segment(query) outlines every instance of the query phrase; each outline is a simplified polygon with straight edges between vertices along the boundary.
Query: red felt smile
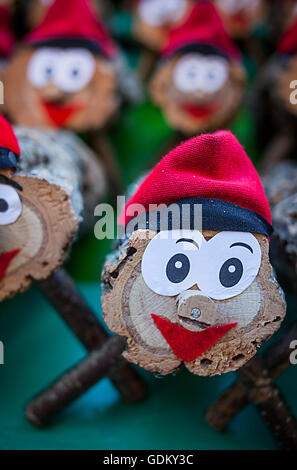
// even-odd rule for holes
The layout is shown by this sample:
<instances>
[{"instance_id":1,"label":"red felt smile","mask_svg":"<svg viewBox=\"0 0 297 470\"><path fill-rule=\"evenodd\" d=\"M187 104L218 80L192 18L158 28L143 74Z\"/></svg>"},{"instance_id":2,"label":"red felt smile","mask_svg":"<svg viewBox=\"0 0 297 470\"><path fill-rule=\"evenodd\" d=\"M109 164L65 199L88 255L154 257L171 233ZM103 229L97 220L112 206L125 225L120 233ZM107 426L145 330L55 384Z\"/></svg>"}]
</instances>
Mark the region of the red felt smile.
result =
<instances>
[{"instance_id":1,"label":"red felt smile","mask_svg":"<svg viewBox=\"0 0 297 470\"><path fill-rule=\"evenodd\" d=\"M192 115L195 118L201 118L199 119L205 118L212 114L216 111L217 107L213 105L197 106L187 103L183 103L181 106L184 111L188 114Z\"/></svg>"},{"instance_id":2,"label":"red felt smile","mask_svg":"<svg viewBox=\"0 0 297 470\"><path fill-rule=\"evenodd\" d=\"M194 360L206 351L228 332L235 327L238 323L226 324L226 325L210 327L202 331L198 332L190 331L159 316L152 314L151 315L157 327L171 348L175 355L185 362L188 362Z\"/></svg>"},{"instance_id":3,"label":"red felt smile","mask_svg":"<svg viewBox=\"0 0 297 470\"><path fill-rule=\"evenodd\" d=\"M81 108L82 107L78 105L64 106L66 105L57 104L49 102L42 102L42 103L50 118L53 123L58 127L63 127L63 126L69 119L73 114L78 112Z\"/></svg>"},{"instance_id":4,"label":"red felt smile","mask_svg":"<svg viewBox=\"0 0 297 470\"><path fill-rule=\"evenodd\" d=\"M20 250L18 249L17 249L10 252L0 254L0 280L2 279L10 263L14 257L18 254Z\"/></svg>"}]
</instances>

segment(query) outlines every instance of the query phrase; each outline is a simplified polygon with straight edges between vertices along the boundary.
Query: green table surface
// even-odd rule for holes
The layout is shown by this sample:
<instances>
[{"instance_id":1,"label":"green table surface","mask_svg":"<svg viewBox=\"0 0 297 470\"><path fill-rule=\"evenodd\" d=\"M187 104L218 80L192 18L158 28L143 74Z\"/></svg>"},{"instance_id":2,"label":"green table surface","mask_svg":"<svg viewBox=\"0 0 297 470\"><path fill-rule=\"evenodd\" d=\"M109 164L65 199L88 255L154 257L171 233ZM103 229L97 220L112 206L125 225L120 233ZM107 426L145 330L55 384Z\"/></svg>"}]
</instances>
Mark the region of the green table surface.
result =
<instances>
[{"instance_id":1,"label":"green table surface","mask_svg":"<svg viewBox=\"0 0 297 470\"><path fill-rule=\"evenodd\" d=\"M39 291L35 288L1 304L0 325L0 338L5 348L5 364L0 366L0 449L49 449L53 450L86 449L106 450L163 449L173 450L186 449L276 449L275 442L253 406L249 406L235 419L227 432L221 435L209 427L204 416L205 408L234 380L235 374L231 373L219 377L209 378L197 377L185 371L160 379L149 373L141 371L148 385L148 397L137 404L125 404L107 378L102 381L55 418L51 427L41 430L36 429L27 422L24 416L24 407L27 401L56 377L83 357L85 352L76 339ZM297 392L296 369L292 366L279 378L278 383L289 404L297 413L296 396ZM90 304L100 316L100 291L98 283L83 283L78 286ZM294 312L290 314L285 324L289 324L293 320Z\"/></svg>"}]
</instances>

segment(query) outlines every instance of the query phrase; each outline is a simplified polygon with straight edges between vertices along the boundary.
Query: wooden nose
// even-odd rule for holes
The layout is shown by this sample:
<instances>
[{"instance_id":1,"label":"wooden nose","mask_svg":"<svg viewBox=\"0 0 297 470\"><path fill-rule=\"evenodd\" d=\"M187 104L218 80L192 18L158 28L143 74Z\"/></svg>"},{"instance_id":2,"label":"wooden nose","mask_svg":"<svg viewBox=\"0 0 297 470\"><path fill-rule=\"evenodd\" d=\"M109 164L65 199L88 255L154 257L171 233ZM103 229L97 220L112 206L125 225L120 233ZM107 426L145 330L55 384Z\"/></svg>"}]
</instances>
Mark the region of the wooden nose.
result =
<instances>
[{"instance_id":1,"label":"wooden nose","mask_svg":"<svg viewBox=\"0 0 297 470\"><path fill-rule=\"evenodd\" d=\"M202 323L213 324L216 320L216 312L217 310L215 302L200 291L194 290L190 290L184 292L179 295L177 300L178 306L178 315L185 318L192 320L196 320Z\"/></svg>"}]
</instances>

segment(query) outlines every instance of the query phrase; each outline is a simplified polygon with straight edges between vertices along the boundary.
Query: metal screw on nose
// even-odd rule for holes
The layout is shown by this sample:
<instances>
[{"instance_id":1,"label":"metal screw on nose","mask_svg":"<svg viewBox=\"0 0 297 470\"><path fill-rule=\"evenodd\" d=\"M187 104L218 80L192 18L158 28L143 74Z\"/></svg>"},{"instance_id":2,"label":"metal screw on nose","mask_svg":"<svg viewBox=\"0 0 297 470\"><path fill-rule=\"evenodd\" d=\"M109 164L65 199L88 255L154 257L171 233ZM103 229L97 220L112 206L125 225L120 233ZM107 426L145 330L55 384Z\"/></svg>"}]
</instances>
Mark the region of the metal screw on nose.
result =
<instances>
[{"instance_id":1,"label":"metal screw on nose","mask_svg":"<svg viewBox=\"0 0 297 470\"><path fill-rule=\"evenodd\" d=\"M201 312L199 308L193 308L191 312L191 317L195 319L199 318L199 317L201 314Z\"/></svg>"}]
</instances>

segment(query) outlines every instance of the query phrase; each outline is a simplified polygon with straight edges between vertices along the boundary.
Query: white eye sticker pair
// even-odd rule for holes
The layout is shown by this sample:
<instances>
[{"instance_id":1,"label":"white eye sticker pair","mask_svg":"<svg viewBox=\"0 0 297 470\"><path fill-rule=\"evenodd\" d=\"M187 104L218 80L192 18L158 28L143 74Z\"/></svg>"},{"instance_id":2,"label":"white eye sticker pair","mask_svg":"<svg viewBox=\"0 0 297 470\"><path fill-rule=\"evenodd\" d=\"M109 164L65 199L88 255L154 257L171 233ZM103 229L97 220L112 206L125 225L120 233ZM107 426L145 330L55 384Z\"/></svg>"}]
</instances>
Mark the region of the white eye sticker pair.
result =
<instances>
[{"instance_id":1,"label":"white eye sticker pair","mask_svg":"<svg viewBox=\"0 0 297 470\"><path fill-rule=\"evenodd\" d=\"M227 60L219 56L211 57L212 56L207 57L197 53L192 53L184 55L177 63L173 72L173 81L177 89L184 93L188 93L200 90L207 93L214 93L223 87L227 80L229 73Z\"/></svg>"},{"instance_id":2,"label":"white eye sticker pair","mask_svg":"<svg viewBox=\"0 0 297 470\"><path fill-rule=\"evenodd\" d=\"M144 22L152 26L160 26L167 22L174 22L179 20L184 14L186 10L187 6L187 0L141 0L138 7L139 16Z\"/></svg>"},{"instance_id":3,"label":"white eye sticker pair","mask_svg":"<svg viewBox=\"0 0 297 470\"><path fill-rule=\"evenodd\" d=\"M259 0L217 0L217 5L218 3L219 8L227 13L233 14L238 12L243 9L250 10L251 10L257 7L259 3Z\"/></svg>"},{"instance_id":4,"label":"white eye sticker pair","mask_svg":"<svg viewBox=\"0 0 297 470\"><path fill-rule=\"evenodd\" d=\"M0 184L0 226L8 225L14 223L18 219L22 212L22 204L19 196L16 190L10 186L6 185Z\"/></svg>"},{"instance_id":5,"label":"white eye sticker pair","mask_svg":"<svg viewBox=\"0 0 297 470\"><path fill-rule=\"evenodd\" d=\"M86 49L81 48L75 49L63 50L55 48L39 48L33 55L29 63L27 72L30 83L37 88L43 88L51 82L56 84L62 91L71 93L81 91L90 81L94 74L96 65L94 57L91 52Z\"/></svg>"},{"instance_id":6,"label":"white eye sticker pair","mask_svg":"<svg viewBox=\"0 0 297 470\"><path fill-rule=\"evenodd\" d=\"M175 296L196 285L206 295L215 300L225 300L238 295L248 288L257 276L261 263L261 248L255 236L250 233L242 232L221 232L206 242L200 231L178 230L168 232L164 231L158 233L147 246L142 259L142 276L147 286L156 293L163 296Z\"/></svg>"}]
</instances>

